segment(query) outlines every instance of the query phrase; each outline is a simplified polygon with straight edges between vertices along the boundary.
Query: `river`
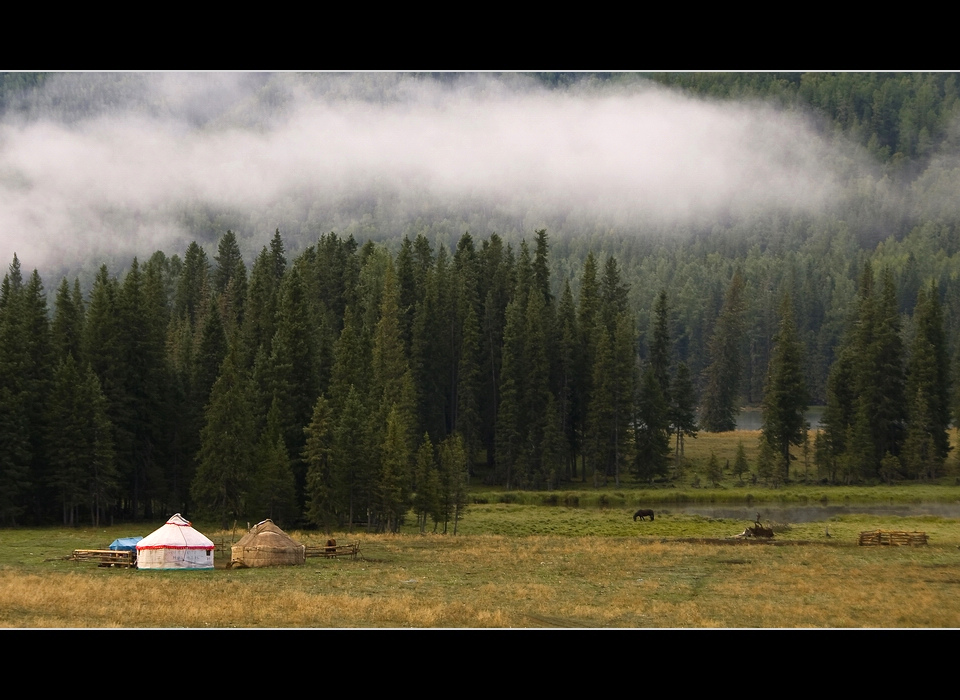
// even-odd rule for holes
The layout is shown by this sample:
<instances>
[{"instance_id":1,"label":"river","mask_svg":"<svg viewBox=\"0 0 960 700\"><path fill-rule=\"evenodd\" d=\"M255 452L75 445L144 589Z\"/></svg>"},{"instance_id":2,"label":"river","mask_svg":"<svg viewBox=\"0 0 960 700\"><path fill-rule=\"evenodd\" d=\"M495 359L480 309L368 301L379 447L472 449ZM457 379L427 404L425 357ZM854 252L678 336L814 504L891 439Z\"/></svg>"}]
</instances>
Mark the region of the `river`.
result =
<instances>
[{"instance_id":1,"label":"river","mask_svg":"<svg viewBox=\"0 0 960 700\"><path fill-rule=\"evenodd\" d=\"M960 503L933 503L889 504L863 503L787 505L761 503L739 505L727 504L722 505L680 504L661 506L660 511L667 513L678 513L698 515L711 518L753 521L759 512L761 521L769 521L799 523L827 520L835 516L853 514L888 515L907 517L926 515L960 519Z\"/></svg>"}]
</instances>

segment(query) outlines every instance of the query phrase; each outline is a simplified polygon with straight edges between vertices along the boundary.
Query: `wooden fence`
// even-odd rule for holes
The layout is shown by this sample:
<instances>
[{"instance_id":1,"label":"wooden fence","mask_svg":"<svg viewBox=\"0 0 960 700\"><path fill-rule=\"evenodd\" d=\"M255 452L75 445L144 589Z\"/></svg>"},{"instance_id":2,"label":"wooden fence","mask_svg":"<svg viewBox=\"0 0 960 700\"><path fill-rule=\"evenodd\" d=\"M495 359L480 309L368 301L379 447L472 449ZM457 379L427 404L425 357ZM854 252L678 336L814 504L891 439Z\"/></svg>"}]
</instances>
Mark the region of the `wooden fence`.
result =
<instances>
[{"instance_id":1,"label":"wooden fence","mask_svg":"<svg viewBox=\"0 0 960 700\"><path fill-rule=\"evenodd\" d=\"M310 557L333 558L347 556L356 559L359 552L359 543L350 543L352 544L331 545L309 546L305 547L305 557Z\"/></svg>"},{"instance_id":2,"label":"wooden fence","mask_svg":"<svg viewBox=\"0 0 960 700\"><path fill-rule=\"evenodd\" d=\"M136 551L94 550L88 550L78 549L74 550L70 560L75 561L84 561L95 562L102 567L116 567L131 568L136 566Z\"/></svg>"},{"instance_id":3,"label":"wooden fence","mask_svg":"<svg viewBox=\"0 0 960 700\"><path fill-rule=\"evenodd\" d=\"M878 530L874 531L860 532L858 545L863 546L876 546L880 545L889 546L902 546L907 545L911 546L926 545L928 542L927 533L921 532L889 531Z\"/></svg>"}]
</instances>

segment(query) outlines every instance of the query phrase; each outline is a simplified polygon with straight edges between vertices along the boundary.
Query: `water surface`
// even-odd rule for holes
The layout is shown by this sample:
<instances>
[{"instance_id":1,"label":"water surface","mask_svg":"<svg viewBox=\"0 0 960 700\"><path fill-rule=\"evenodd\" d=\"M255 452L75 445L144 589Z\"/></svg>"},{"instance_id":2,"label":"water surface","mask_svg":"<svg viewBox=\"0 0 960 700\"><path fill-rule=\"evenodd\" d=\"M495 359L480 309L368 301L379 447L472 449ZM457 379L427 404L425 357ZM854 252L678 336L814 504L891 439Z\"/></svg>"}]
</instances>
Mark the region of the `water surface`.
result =
<instances>
[{"instance_id":1,"label":"water surface","mask_svg":"<svg viewBox=\"0 0 960 700\"><path fill-rule=\"evenodd\" d=\"M700 515L706 517L748 521L752 522L759 512L761 522L773 521L787 523L800 523L827 520L835 516L857 514L910 517L926 515L960 519L960 503L920 503L908 504L844 503L842 504L807 504L803 505L755 504L731 505L677 504L660 508L659 512L665 513Z\"/></svg>"}]
</instances>

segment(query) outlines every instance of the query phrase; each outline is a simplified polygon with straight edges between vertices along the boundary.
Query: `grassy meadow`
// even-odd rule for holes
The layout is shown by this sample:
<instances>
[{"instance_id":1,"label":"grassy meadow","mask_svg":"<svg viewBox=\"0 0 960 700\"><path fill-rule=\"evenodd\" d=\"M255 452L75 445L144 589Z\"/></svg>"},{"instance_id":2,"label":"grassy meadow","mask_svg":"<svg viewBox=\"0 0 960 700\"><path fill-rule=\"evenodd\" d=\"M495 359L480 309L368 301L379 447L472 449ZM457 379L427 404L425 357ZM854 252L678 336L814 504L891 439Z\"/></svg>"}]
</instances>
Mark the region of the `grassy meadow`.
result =
<instances>
[{"instance_id":1,"label":"grassy meadow","mask_svg":"<svg viewBox=\"0 0 960 700\"><path fill-rule=\"evenodd\" d=\"M0 626L19 628L241 627L484 628L601 628L960 627L960 518L847 514L810 522L777 522L774 506L831 503L911 504L919 502L960 503L953 472L939 484L841 487L794 481L778 490L744 485L728 473L717 488L695 488L687 482L638 486L632 482L554 492L511 492L476 486L457 536L416 532L411 517L401 534L333 533L340 542L360 541L359 559L308 559L304 566L266 569L226 569L230 543L241 537L245 522L234 531L195 521L195 526L226 549L217 552L215 571L144 571L101 568L64 559L76 548L105 548L115 537L147 534L161 523L92 528L0 529ZM679 512L682 503L755 505L776 534L772 544L730 540L751 523L746 519L710 517ZM917 547L859 547L858 532L877 529L927 532L929 545ZM734 445L744 431L687 441L687 457L693 459ZM314 531L290 531L303 544L322 544L327 535ZM655 521L634 522L631 514L641 505L655 509Z\"/></svg>"}]
</instances>

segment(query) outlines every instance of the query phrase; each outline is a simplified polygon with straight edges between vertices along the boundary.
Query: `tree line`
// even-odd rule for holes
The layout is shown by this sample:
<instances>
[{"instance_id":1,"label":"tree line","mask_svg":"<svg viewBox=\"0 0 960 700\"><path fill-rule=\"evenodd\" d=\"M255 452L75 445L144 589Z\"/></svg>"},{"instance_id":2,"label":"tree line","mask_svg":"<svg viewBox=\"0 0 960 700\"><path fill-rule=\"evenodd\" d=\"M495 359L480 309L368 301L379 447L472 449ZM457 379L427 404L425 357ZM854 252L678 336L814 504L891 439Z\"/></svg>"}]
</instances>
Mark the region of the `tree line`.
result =
<instances>
[{"instance_id":1,"label":"tree line","mask_svg":"<svg viewBox=\"0 0 960 700\"><path fill-rule=\"evenodd\" d=\"M5 524L152 519L175 511L196 512L228 522L269 517L283 524L394 530L413 512L419 527L456 532L470 479L514 489L554 489L566 484L604 484L672 478L686 442L702 430L731 431L755 370L750 304L759 296L771 296L749 255L712 268L709 257L699 262L703 278L731 269L720 295L696 300L686 288L660 286L648 306L637 305L639 275L627 273L617 256L586 252L575 274L559 276L545 229L515 247L494 234L479 243L465 233L452 250L421 235L403 238L395 253L382 244L326 233L290 261L278 229L247 270L234 233L221 235L212 261L196 242L181 257L157 251L142 265L136 258L120 278L101 266L88 290L62 279L50 310L38 271L26 278L15 255L0 290L0 520ZM935 477L942 471L953 399L947 335L937 283L921 286L913 313L903 323L893 271L865 264L855 285L855 306L837 326L839 341L821 350L831 357L823 429L816 436L816 460L825 479L836 481ZM778 289L777 313L769 314L761 394L764 412L762 471L777 482L789 477L791 449L808 438L803 413L809 399L810 338L797 320L811 300L789 293L804 282L790 277ZM692 344L677 309L698 306L700 344Z\"/></svg>"}]
</instances>

